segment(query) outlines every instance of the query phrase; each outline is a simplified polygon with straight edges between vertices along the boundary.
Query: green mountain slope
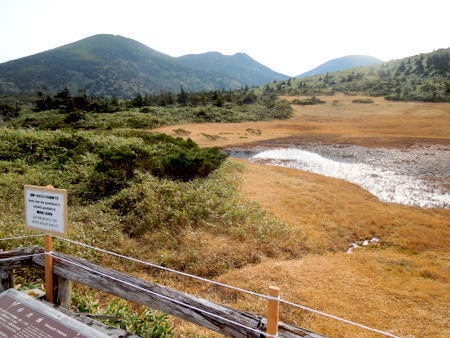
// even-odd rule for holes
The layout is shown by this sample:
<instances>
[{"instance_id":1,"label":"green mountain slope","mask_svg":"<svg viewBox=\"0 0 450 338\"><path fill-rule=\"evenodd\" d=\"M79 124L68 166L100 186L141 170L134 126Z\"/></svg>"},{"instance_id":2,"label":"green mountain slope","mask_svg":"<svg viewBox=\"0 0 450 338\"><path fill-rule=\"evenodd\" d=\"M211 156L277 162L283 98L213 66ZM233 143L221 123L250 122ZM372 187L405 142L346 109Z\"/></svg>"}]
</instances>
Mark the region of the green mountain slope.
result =
<instances>
[{"instance_id":1,"label":"green mountain slope","mask_svg":"<svg viewBox=\"0 0 450 338\"><path fill-rule=\"evenodd\" d=\"M322 74L329 73L352 68L370 65L375 64L383 62L375 57L364 55L349 55L346 56L330 60L311 70L303 73L297 76L301 78L318 75Z\"/></svg>"},{"instance_id":2,"label":"green mountain slope","mask_svg":"<svg viewBox=\"0 0 450 338\"><path fill-rule=\"evenodd\" d=\"M45 85L50 91L57 91L67 86L71 91L75 92L79 89L86 89L89 95L128 97L133 96L140 92L179 91L181 87L191 91L236 88L242 87L247 84L229 74L224 74L217 71L207 71L190 68L182 64L175 58L152 49L134 40L119 36L100 34L51 50L8 62L0 64L0 93L23 93L34 92L37 87ZM267 81L273 81L275 77Z\"/></svg>"},{"instance_id":3,"label":"green mountain slope","mask_svg":"<svg viewBox=\"0 0 450 338\"><path fill-rule=\"evenodd\" d=\"M278 73L259 63L245 53L237 53L233 55L224 55L218 52L208 52L201 54L191 54L178 57L177 60L182 64L193 69L225 74L245 85L250 86L257 86L277 80L284 80L289 78L288 76Z\"/></svg>"},{"instance_id":4,"label":"green mountain slope","mask_svg":"<svg viewBox=\"0 0 450 338\"><path fill-rule=\"evenodd\" d=\"M352 94L360 94L372 96L384 96L389 99L398 100L439 102L450 102L450 47L431 52L379 64L319 75L313 77L292 79L266 85L261 88L264 92L294 95L331 95L337 92Z\"/></svg>"}]
</instances>

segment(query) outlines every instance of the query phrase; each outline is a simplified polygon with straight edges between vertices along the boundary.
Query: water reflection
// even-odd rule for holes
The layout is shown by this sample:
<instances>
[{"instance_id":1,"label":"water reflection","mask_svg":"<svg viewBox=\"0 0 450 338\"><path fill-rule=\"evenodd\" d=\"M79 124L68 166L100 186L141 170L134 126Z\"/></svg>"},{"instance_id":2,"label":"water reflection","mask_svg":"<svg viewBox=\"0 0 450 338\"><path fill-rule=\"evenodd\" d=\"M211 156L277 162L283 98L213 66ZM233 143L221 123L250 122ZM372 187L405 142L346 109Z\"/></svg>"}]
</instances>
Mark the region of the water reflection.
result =
<instances>
[{"instance_id":1,"label":"water reflection","mask_svg":"<svg viewBox=\"0 0 450 338\"><path fill-rule=\"evenodd\" d=\"M396 150L380 149L376 150L360 147L353 147L355 154L348 155L349 151L347 148L347 156L343 158L328 156L323 156L317 153L295 148L289 148L266 150L258 153L251 157L251 161L260 161L274 165L299 169L330 177L342 179L360 186L372 193L382 201L426 208L440 207L450 209L450 194L447 177L433 177L434 179L414 173L414 166L411 167L411 162L406 162L401 159L409 155ZM417 164L416 169L421 167Z\"/></svg>"}]
</instances>

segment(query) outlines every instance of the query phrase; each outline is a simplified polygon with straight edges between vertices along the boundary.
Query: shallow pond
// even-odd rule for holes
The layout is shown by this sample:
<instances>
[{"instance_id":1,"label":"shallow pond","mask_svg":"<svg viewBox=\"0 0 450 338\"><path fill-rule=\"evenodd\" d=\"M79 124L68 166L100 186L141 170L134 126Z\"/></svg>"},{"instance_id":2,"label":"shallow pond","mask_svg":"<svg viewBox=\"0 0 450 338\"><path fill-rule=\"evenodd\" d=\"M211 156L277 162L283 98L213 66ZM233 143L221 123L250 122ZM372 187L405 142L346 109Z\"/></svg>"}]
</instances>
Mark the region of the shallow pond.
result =
<instances>
[{"instance_id":1,"label":"shallow pond","mask_svg":"<svg viewBox=\"0 0 450 338\"><path fill-rule=\"evenodd\" d=\"M426 208L443 208L450 209L450 147L439 145L417 145L413 147L402 149L370 148L352 145L326 145L312 144L300 148L254 149L247 149L240 152L231 152L232 156L240 155L252 161L299 169L335 178L339 178L358 185L375 195L382 201Z\"/></svg>"}]
</instances>

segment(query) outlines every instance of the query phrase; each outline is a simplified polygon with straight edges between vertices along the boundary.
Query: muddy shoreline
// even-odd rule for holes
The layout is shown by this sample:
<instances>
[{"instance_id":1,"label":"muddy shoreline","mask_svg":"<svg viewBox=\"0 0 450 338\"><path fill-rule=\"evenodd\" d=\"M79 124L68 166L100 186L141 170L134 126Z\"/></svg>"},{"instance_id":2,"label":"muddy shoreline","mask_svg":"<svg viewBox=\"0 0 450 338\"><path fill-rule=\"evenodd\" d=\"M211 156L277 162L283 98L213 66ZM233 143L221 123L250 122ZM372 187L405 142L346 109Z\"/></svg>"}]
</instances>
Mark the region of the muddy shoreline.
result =
<instances>
[{"instance_id":1,"label":"muddy shoreline","mask_svg":"<svg viewBox=\"0 0 450 338\"><path fill-rule=\"evenodd\" d=\"M222 147L224 150L229 149L238 149L257 148L266 149L280 147L298 147L307 146L311 144L334 146L342 146L357 145L370 148L406 149L420 145L429 146L434 145L448 147L450 147L450 139L436 138L404 137L343 137L340 135L332 135L328 134L320 135L314 134L316 135L307 135L300 137L295 136L250 142Z\"/></svg>"}]
</instances>

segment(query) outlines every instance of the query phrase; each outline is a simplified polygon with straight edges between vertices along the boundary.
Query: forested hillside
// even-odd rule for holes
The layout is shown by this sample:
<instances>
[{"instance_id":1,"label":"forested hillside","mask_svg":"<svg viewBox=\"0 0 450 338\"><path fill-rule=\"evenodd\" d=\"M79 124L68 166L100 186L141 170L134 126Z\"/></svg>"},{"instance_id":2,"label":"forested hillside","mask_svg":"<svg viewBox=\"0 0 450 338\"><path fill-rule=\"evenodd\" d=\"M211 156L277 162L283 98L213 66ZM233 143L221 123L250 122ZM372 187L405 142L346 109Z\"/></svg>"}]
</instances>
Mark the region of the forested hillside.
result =
<instances>
[{"instance_id":1,"label":"forested hillside","mask_svg":"<svg viewBox=\"0 0 450 338\"><path fill-rule=\"evenodd\" d=\"M360 67L375 64L383 62L375 57L364 55L349 55L342 57L333 59L326 62L311 70L296 76L302 78L317 75L324 74L328 72L334 72L347 69L352 68Z\"/></svg>"},{"instance_id":2,"label":"forested hillside","mask_svg":"<svg viewBox=\"0 0 450 338\"><path fill-rule=\"evenodd\" d=\"M306 78L285 80L267 85L262 88L265 93L271 93L295 95L331 95L337 92L341 92L349 94L360 94L372 96L383 96L392 100L402 100L436 102L450 102L450 48L438 50L430 53L422 54L379 64L359 68L324 74Z\"/></svg>"},{"instance_id":3,"label":"forested hillside","mask_svg":"<svg viewBox=\"0 0 450 338\"><path fill-rule=\"evenodd\" d=\"M54 93L67 87L72 93L77 93L81 89L85 90L89 95L102 96L131 97L139 93L167 91L178 92L183 88L188 91L233 89L246 86L261 85L271 81L288 78L272 71L248 57L241 57L233 58L234 66L238 68L239 72L218 63L206 69L185 65L179 59L159 52L141 43L125 37L106 34L100 34L51 50L15 60L0 64L0 94L21 94L32 93L38 88L44 87Z\"/></svg>"},{"instance_id":4,"label":"forested hillside","mask_svg":"<svg viewBox=\"0 0 450 338\"><path fill-rule=\"evenodd\" d=\"M209 53L197 54L191 54L182 56L177 58L180 63L193 69L212 72L217 72L228 75L239 82L248 86L257 86L277 80L284 80L289 78L288 76L275 72L269 68L259 63L245 53L237 53L233 55L224 55L218 52L207 52Z\"/></svg>"}]
</instances>

